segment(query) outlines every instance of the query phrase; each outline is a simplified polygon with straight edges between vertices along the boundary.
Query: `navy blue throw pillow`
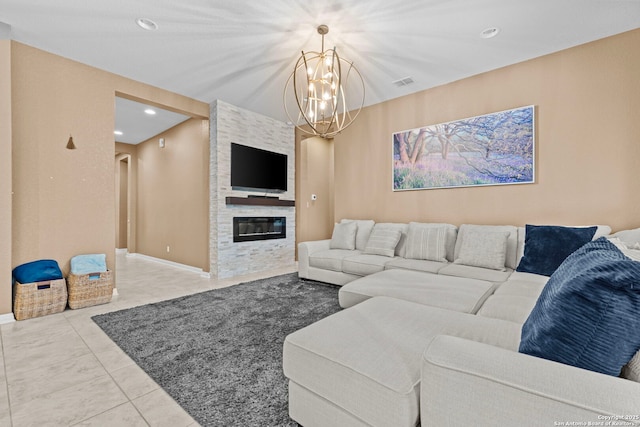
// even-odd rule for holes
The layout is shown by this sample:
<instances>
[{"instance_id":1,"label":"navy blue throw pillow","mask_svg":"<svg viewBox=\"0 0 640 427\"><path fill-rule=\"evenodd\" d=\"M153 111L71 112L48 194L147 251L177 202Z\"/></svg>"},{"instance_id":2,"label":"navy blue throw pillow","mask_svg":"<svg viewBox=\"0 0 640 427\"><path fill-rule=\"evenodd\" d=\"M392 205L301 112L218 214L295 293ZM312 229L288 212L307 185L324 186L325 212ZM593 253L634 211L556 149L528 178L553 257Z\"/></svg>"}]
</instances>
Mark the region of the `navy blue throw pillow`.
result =
<instances>
[{"instance_id":1,"label":"navy blue throw pillow","mask_svg":"<svg viewBox=\"0 0 640 427\"><path fill-rule=\"evenodd\" d=\"M571 254L585 244L591 241L598 227L580 227L546 226L526 225L524 254L515 271L551 276L561 263Z\"/></svg>"},{"instance_id":2,"label":"navy blue throw pillow","mask_svg":"<svg viewBox=\"0 0 640 427\"><path fill-rule=\"evenodd\" d=\"M585 245L568 257L550 278L523 327L519 352L618 377L623 366L628 363L640 347L640 262L631 260L606 239L602 237Z\"/></svg>"}]
</instances>

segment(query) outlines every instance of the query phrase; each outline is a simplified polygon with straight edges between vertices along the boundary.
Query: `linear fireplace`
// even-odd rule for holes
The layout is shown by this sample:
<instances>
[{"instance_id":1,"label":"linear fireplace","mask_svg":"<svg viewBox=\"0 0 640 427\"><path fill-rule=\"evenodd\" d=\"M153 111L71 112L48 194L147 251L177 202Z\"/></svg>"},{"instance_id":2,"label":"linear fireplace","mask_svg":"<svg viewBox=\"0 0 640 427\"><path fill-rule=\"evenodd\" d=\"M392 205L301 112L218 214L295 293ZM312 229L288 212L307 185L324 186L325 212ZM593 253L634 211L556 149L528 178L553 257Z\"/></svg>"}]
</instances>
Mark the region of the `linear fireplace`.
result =
<instances>
[{"instance_id":1,"label":"linear fireplace","mask_svg":"<svg viewBox=\"0 0 640 427\"><path fill-rule=\"evenodd\" d=\"M241 242L272 239L282 239L286 238L286 217L233 217L233 242Z\"/></svg>"}]
</instances>

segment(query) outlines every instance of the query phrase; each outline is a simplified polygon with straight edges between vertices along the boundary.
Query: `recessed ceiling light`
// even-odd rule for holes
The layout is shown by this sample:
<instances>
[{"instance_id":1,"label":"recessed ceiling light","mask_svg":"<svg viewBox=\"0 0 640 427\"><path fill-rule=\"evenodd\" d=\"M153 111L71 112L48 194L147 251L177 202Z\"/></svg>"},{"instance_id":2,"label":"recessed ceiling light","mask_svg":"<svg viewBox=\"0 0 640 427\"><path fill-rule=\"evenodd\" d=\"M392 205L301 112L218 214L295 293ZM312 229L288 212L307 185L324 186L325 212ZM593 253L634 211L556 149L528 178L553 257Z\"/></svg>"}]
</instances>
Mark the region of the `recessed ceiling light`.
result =
<instances>
[{"instance_id":1,"label":"recessed ceiling light","mask_svg":"<svg viewBox=\"0 0 640 427\"><path fill-rule=\"evenodd\" d=\"M140 18L136 19L136 24L142 28L146 30L152 31L158 29L158 25L152 20L147 18Z\"/></svg>"},{"instance_id":2,"label":"recessed ceiling light","mask_svg":"<svg viewBox=\"0 0 640 427\"><path fill-rule=\"evenodd\" d=\"M156 113L156 111L152 109L148 108L150 109L145 109L144 112L149 115L155 115Z\"/></svg>"},{"instance_id":3,"label":"recessed ceiling light","mask_svg":"<svg viewBox=\"0 0 640 427\"><path fill-rule=\"evenodd\" d=\"M118 130L114 130L114 134L117 135L121 136L122 134L123 136L123 132Z\"/></svg>"},{"instance_id":4,"label":"recessed ceiling light","mask_svg":"<svg viewBox=\"0 0 640 427\"><path fill-rule=\"evenodd\" d=\"M489 27L484 30L480 33L480 37L486 39L494 37L500 32L500 29L496 27Z\"/></svg>"}]
</instances>

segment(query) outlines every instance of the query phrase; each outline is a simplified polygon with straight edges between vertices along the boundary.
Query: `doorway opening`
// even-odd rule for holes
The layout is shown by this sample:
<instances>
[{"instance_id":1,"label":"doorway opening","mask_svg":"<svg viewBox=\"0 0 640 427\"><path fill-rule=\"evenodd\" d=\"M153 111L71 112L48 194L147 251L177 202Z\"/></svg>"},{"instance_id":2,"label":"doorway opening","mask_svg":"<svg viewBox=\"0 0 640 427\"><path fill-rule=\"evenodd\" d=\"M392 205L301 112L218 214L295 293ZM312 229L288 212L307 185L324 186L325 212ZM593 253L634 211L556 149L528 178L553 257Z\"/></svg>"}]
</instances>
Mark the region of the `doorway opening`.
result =
<instances>
[{"instance_id":1,"label":"doorway opening","mask_svg":"<svg viewBox=\"0 0 640 427\"><path fill-rule=\"evenodd\" d=\"M209 117L176 109L116 92L115 99L115 121L114 125L116 194L116 247L119 252L134 256L145 256L152 259L201 271L208 272L209 230L208 195L209 167Z\"/></svg>"},{"instance_id":2,"label":"doorway opening","mask_svg":"<svg viewBox=\"0 0 640 427\"><path fill-rule=\"evenodd\" d=\"M116 213L117 217L116 222L116 248L118 251L129 252L130 232L130 187L130 162L131 156L128 154L116 154Z\"/></svg>"}]
</instances>

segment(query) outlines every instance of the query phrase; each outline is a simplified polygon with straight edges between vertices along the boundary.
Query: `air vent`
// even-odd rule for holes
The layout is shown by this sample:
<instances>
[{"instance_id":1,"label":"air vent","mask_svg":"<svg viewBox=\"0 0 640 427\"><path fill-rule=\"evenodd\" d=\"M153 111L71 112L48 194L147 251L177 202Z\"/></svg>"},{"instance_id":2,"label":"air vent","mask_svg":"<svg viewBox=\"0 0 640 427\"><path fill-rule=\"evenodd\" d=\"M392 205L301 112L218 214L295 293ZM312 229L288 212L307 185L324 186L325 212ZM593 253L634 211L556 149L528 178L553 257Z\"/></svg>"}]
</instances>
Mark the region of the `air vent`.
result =
<instances>
[{"instance_id":1,"label":"air vent","mask_svg":"<svg viewBox=\"0 0 640 427\"><path fill-rule=\"evenodd\" d=\"M395 86L399 87L406 86L415 82L411 76L406 76L408 77L402 78L392 82Z\"/></svg>"}]
</instances>

